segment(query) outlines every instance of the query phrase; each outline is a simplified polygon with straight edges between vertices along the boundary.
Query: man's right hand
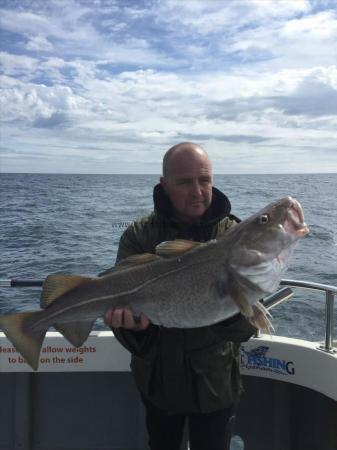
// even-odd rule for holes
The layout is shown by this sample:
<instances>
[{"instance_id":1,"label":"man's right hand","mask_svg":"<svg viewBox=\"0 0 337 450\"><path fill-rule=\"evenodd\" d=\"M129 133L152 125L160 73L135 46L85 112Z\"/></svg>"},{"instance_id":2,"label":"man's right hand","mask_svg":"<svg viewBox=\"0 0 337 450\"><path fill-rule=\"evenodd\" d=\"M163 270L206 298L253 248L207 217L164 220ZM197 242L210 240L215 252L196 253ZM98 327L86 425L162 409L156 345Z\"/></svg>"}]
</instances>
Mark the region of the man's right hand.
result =
<instances>
[{"instance_id":1,"label":"man's right hand","mask_svg":"<svg viewBox=\"0 0 337 450\"><path fill-rule=\"evenodd\" d=\"M125 309L121 308L111 308L105 313L104 320L105 324L113 328L122 328L127 329L133 331L141 331L147 329L150 323L150 321L142 312L139 318L134 318L132 311L126 308Z\"/></svg>"}]
</instances>

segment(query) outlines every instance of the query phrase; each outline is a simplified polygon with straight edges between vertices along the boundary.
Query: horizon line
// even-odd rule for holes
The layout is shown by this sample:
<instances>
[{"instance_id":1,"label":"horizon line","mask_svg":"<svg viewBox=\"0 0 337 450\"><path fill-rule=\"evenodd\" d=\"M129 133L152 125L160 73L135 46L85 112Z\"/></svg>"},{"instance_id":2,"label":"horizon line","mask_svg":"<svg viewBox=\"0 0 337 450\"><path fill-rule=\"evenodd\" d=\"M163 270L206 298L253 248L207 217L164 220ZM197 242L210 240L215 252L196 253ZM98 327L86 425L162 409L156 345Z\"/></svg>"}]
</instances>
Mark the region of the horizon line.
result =
<instances>
[{"instance_id":1,"label":"horizon line","mask_svg":"<svg viewBox=\"0 0 337 450\"><path fill-rule=\"evenodd\" d=\"M115 172L107 173L91 173L59 172L0 172L0 175L47 175L129 175L127 176L133 175L140 176L138 175L146 176L148 175L161 177L163 174L155 173L130 173L126 172L114 173ZM212 176L221 175L330 175L337 174L337 170L336 172L240 172L224 173L220 173L214 172Z\"/></svg>"}]
</instances>

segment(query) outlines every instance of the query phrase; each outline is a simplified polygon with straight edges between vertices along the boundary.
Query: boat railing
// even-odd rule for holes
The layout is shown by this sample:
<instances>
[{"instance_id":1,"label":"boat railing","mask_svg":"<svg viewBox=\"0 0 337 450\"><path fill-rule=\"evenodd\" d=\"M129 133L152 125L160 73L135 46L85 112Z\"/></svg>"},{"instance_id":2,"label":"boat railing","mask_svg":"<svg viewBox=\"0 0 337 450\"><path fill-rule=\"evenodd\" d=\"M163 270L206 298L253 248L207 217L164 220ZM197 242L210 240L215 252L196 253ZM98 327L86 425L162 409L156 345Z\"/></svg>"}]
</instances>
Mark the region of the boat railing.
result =
<instances>
[{"instance_id":1,"label":"boat railing","mask_svg":"<svg viewBox=\"0 0 337 450\"><path fill-rule=\"evenodd\" d=\"M323 344L319 345L318 349L328 353L337 353L337 348L334 347L333 335L334 311L334 298L337 293L337 287L335 286L307 281L287 279L282 279L280 283L281 286L288 286L282 288L265 298L263 302L264 306L268 309L270 309L290 298L294 293L292 288L302 288L321 292L325 294L325 336Z\"/></svg>"}]
</instances>

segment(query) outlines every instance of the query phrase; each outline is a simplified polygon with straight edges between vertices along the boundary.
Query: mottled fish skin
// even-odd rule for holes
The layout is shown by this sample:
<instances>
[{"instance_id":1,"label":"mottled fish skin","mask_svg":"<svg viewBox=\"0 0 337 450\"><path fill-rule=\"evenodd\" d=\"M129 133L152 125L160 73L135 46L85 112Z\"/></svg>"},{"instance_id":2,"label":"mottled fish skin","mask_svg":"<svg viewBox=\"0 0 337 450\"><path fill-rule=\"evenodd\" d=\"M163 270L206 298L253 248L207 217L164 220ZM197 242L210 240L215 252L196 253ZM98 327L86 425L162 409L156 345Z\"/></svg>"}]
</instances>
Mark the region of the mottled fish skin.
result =
<instances>
[{"instance_id":1,"label":"mottled fish skin","mask_svg":"<svg viewBox=\"0 0 337 450\"><path fill-rule=\"evenodd\" d=\"M125 260L106 276L95 278L61 275L50 275L45 280L41 297L41 311L0 316L0 326L16 348L33 368L37 370L40 351L45 334L49 327L54 326L72 345L79 346L85 342L92 328L94 321L112 307L130 308L136 317L144 313L152 323L167 327L194 328L216 323L232 316L240 311L257 327L267 328L271 325L259 301L265 295L276 289L285 270L289 256L298 239L308 233L300 204L294 198L288 197L271 204L251 217L230 229L219 239L202 244L179 240L161 244L157 250L157 255L138 255Z\"/></svg>"}]
</instances>

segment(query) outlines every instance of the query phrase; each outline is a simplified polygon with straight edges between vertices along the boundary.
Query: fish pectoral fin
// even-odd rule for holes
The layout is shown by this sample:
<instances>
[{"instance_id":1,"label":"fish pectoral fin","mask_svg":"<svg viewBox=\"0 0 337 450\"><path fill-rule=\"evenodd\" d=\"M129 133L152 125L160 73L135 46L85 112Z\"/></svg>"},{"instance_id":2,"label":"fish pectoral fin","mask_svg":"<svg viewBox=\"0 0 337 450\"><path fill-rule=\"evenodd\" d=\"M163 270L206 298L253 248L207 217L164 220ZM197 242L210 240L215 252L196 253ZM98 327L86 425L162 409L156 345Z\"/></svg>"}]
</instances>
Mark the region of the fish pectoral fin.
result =
<instances>
[{"instance_id":1,"label":"fish pectoral fin","mask_svg":"<svg viewBox=\"0 0 337 450\"><path fill-rule=\"evenodd\" d=\"M80 347L87 339L92 329L94 321L79 321L75 322L71 322L58 324L53 324L54 328L64 336L72 345L76 347Z\"/></svg>"},{"instance_id":2,"label":"fish pectoral fin","mask_svg":"<svg viewBox=\"0 0 337 450\"><path fill-rule=\"evenodd\" d=\"M37 370L39 363L39 357L42 345L47 329L37 331L33 330L34 320L39 318L41 312L37 311L38 312L25 312L9 315L0 316L0 327L16 349L23 357L30 366L35 370Z\"/></svg>"},{"instance_id":3,"label":"fish pectoral fin","mask_svg":"<svg viewBox=\"0 0 337 450\"><path fill-rule=\"evenodd\" d=\"M43 284L43 286L40 301L40 307L45 308L55 301L57 299L67 292L81 285L93 280L93 278L76 275L54 274L47 276Z\"/></svg>"},{"instance_id":4,"label":"fish pectoral fin","mask_svg":"<svg viewBox=\"0 0 337 450\"><path fill-rule=\"evenodd\" d=\"M117 269L121 268L125 268L127 266L132 266L137 265L144 264L160 259L158 255L150 253L144 253L142 254L138 254L132 255L118 262L118 264L114 267Z\"/></svg>"},{"instance_id":5,"label":"fish pectoral fin","mask_svg":"<svg viewBox=\"0 0 337 450\"><path fill-rule=\"evenodd\" d=\"M229 292L231 297L238 307L243 316L256 328L269 334L274 330L274 329L268 317L272 317L268 311L263 305L262 303L258 302L252 305L248 301L243 293L243 289L244 283L249 284L250 288L254 288L254 285L246 280L237 273L235 278L233 271L228 283ZM237 281L241 279L241 283Z\"/></svg>"},{"instance_id":6,"label":"fish pectoral fin","mask_svg":"<svg viewBox=\"0 0 337 450\"><path fill-rule=\"evenodd\" d=\"M251 305L249 303L243 292L242 286L236 281L235 277L231 276L228 280L228 289L230 296L239 309L242 315L243 315L248 318L249 317L253 316L253 309Z\"/></svg>"},{"instance_id":7,"label":"fish pectoral fin","mask_svg":"<svg viewBox=\"0 0 337 450\"><path fill-rule=\"evenodd\" d=\"M192 250L197 247L198 247L206 244L198 242L191 240L178 239L171 241L165 241L161 243L156 246L156 254L164 257L177 256Z\"/></svg>"},{"instance_id":8,"label":"fish pectoral fin","mask_svg":"<svg viewBox=\"0 0 337 450\"><path fill-rule=\"evenodd\" d=\"M257 302L259 303L254 304L252 308L253 308L253 314L252 316L248 318L249 322L258 329L271 335L274 330L274 328L268 317L268 316L271 317L271 315L261 302Z\"/></svg>"},{"instance_id":9,"label":"fish pectoral fin","mask_svg":"<svg viewBox=\"0 0 337 450\"><path fill-rule=\"evenodd\" d=\"M241 314L248 318L254 315L253 310L253 309L246 298L241 292L237 291L234 293L232 289L230 289L230 293L231 297L235 303L238 307Z\"/></svg>"}]
</instances>

